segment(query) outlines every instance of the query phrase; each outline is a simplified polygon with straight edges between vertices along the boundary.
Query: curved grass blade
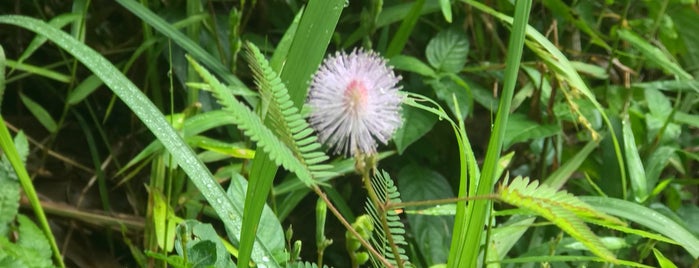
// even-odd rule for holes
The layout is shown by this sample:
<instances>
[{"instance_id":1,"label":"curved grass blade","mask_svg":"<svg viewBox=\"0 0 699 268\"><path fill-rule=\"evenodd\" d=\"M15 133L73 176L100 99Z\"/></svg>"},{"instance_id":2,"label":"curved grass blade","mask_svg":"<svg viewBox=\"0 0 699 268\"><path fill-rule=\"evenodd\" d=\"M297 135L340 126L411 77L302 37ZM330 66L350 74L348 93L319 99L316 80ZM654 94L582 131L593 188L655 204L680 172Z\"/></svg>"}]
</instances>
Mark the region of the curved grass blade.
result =
<instances>
[{"instance_id":1,"label":"curved grass blade","mask_svg":"<svg viewBox=\"0 0 699 268\"><path fill-rule=\"evenodd\" d=\"M596 209L608 214L635 222L676 241L680 245L688 251L693 258L699 258L699 239L682 226L666 216L656 211L641 205L628 201L614 198L604 197L583 196L585 197L578 197L583 201L591 205Z\"/></svg>"},{"instance_id":2,"label":"curved grass blade","mask_svg":"<svg viewBox=\"0 0 699 268\"><path fill-rule=\"evenodd\" d=\"M236 94L251 95L256 94L251 91L218 60L200 46L174 27L169 23L136 1L130 0L117 0L118 3L140 18L184 49L187 53L192 55L196 59L201 62L224 80L227 84L235 86Z\"/></svg>"}]
</instances>

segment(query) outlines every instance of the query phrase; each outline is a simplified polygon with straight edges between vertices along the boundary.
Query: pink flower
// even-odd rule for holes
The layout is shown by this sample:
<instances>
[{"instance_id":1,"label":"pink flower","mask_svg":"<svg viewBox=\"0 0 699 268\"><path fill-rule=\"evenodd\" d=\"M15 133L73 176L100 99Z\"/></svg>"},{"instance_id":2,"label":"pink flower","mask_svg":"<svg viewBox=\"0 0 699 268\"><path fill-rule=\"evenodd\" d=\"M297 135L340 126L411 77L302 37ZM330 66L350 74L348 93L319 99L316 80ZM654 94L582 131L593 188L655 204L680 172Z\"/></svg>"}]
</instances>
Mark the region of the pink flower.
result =
<instances>
[{"instance_id":1,"label":"pink flower","mask_svg":"<svg viewBox=\"0 0 699 268\"><path fill-rule=\"evenodd\" d=\"M392 68L388 66L385 60L375 53L356 49L350 54L339 52L325 59L322 65L312 79L307 104L311 107L310 124L318 132L319 140L333 148L335 154L355 155L359 153L368 154L376 153L377 139L385 145L402 122L400 111L402 97L399 93L401 86L397 85L401 78L394 73Z\"/></svg>"}]
</instances>

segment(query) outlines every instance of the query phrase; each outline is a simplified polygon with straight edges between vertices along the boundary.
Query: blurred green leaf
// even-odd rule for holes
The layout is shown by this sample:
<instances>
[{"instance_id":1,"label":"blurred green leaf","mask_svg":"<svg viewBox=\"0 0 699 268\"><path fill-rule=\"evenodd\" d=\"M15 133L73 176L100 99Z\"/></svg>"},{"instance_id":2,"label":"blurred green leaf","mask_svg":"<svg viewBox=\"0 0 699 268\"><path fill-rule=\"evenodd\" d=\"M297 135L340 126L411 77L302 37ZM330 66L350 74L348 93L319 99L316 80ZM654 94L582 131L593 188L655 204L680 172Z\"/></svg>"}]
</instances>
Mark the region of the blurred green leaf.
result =
<instances>
[{"instance_id":1,"label":"blurred green leaf","mask_svg":"<svg viewBox=\"0 0 699 268\"><path fill-rule=\"evenodd\" d=\"M181 257L186 253L188 263L192 265L191 267L236 267L217 233L214 229L211 224L199 222L195 220L187 220L180 223L177 227L177 237L175 245L176 250Z\"/></svg>"},{"instance_id":2,"label":"blurred green leaf","mask_svg":"<svg viewBox=\"0 0 699 268\"><path fill-rule=\"evenodd\" d=\"M672 74L683 80L693 80L692 75L688 73L672 59L658 48L649 43L643 38L631 31L626 29L619 29L617 33L621 39L628 42L639 49L642 54L648 59L648 61L658 65L665 71L670 74Z\"/></svg>"},{"instance_id":3,"label":"blurred green leaf","mask_svg":"<svg viewBox=\"0 0 699 268\"><path fill-rule=\"evenodd\" d=\"M407 147L416 141L430 131L437 121L437 118L422 110L408 106L403 106L403 117L404 121L401 127L397 130L393 137L395 143L399 154L401 154L405 151Z\"/></svg>"},{"instance_id":4,"label":"blurred green leaf","mask_svg":"<svg viewBox=\"0 0 699 268\"><path fill-rule=\"evenodd\" d=\"M55 133L59 130L57 124L49 112L40 105L22 93L20 91L20 97L22 101L26 107L39 122L47 130L51 133Z\"/></svg>"},{"instance_id":5,"label":"blurred green leaf","mask_svg":"<svg viewBox=\"0 0 699 268\"><path fill-rule=\"evenodd\" d=\"M412 2L412 6L409 11L405 15L398 29L389 44L384 57L390 58L401 53L407 42L409 37L413 30L416 24L421 12L422 8L426 1L424 0L417 0Z\"/></svg>"},{"instance_id":6,"label":"blurred green leaf","mask_svg":"<svg viewBox=\"0 0 699 268\"><path fill-rule=\"evenodd\" d=\"M416 73L424 76L431 77L436 77L436 72L429 66L418 59L414 57L405 55L396 55L390 59L389 64L393 66L395 69L405 71Z\"/></svg>"},{"instance_id":7,"label":"blurred green leaf","mask_svg":"<svg viewBox=\"0 0 699 268\"><path fill-rule=\"evenodd\" d=\"M413 214L407 214L410 229L417 242L417 247L425 258L427 265L432 265L446 262L448 257L449 246L451 239L451 232L454 220L453 217L445 216L436 216ZM398 186L405 202L430 200L450 198L454 197L453 191L447 180L440 174L435 171L429 169L418 165L408 165L399 172L397 179ZM405 208L408 209L419 209L427 207L418 207L416 208Z\"/></svg>"},{"instance_id":8,"label":"blurred green leaf","mask_svg":"<svg viewBox=\"0 0 699 268\"><path fill-rule=\"evenodd\" d=\"M530 140L544 138L552 136L560 132L561 130L560 126L552 124L542 125L528 119L525 115L517 113L511 115L506 127L503 146L506 149L513 144Z\"/></svg>"},{"instance_id":9,"label":"blurred green leaf","mask_svg":"<svg viewBox=\"0 0 699 268\"><path fill-rule=\"evenodd\" d=\"M652 248L653 253L661 268L676 268L677 266L670 260L663 255L661 251L656 248Z\"/></svg>"},{"instance_id":10,"label":"blurred green leaf","mask_svg":"<svg viewBox=\"0 0 699 268\"><path fill-rule=\"evenodd\" d=\"M636 144L630 121L627 118L622 121L622 128L624 152L627 169L629 172L629 177L635 200L640 203L644 202L648 197L650 192L646 178L645 169L641 160Z\"/></svg>"},{"instance_id":11,"label":"blurred green leaf","mask_svg":"<svg viewBox=\"0 0 699 268\"><path fill-rule=\"evenodd\" d=\"M285 248L284 233L281 224L269 206L264 204L257 231L257 239L262 241L267 246L273 255L274 254L283 251ZM233 173L231 176L231 182L227 192L227 194L236 205L242 206L247 194L248 181L237 173ZM229 238L234 239L236 238L231 235L230 229L229 231Z\"/></svg>"},{"instance_id":12,"label":"blurred green leaf","mask_svg":"<svg viewBox=\"0 0 699 268\"><path fill-rule=\"evenodd\" d=\"M22 249L28 258L23 260L31 267L47 267L52 266L51 257L51 248L49 242L44 234L31 219L24 215L18 213L17 220L19 225L17 245Z\"/></svg>"},{"instance_id":13,"label":"blurred green leaf","mask_svg":"<svg viewBox=\"0 0 699 268\"><path fill-rule=\"evenodd\" d=\"M439 0L440 8L444 17L445 20L450 23L452 22L452 12L450 0Z\"/></svg>"},{"instance_id":14,"label":"blurred green leaf","mask_svg":"<svg viewBox=\"0 0 699 268\"><path fill-rule=\"evenodd\" d=\"M450 28L439 33L433 38L431 39L426 48L426 57L431 66L440 71L451 73L457 73L462 70L466 63L469 50L469 42L464 32L462 31Z\"/></svg>"}]
</instances>

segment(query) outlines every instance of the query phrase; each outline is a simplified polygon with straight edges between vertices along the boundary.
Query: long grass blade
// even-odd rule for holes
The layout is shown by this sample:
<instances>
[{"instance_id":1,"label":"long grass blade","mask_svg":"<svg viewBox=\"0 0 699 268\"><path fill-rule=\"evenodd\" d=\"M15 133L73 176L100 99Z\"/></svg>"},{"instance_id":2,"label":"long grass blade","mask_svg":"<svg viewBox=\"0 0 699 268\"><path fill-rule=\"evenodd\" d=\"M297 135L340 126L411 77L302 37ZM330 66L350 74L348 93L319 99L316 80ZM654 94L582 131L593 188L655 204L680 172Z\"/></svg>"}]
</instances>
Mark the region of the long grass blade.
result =
<instances>
[{"instance_id":1,"label":"long grass blade","mask_svg":"<svg viewBox=\"0 0 699 268\"><path fill-rule=\"evenodd\" d=\"M525 30L528 23L529 13L532 4L532 0L522 0L516 2L513 27L508 46L503 90L486 156L476 191L476 195L485 195L493 192L493 184L496 180L497 163L500 156L504 138L504 131L508 120L511 102L513 97L525 38ZM486 200L477 200L469 203L466 213L467 227L463 229L455 227L451 250L449 255L448 267L477 267L481 238L490 202ZM465 211L456 211L461 213Z\"/></svg>"}]
</instances>

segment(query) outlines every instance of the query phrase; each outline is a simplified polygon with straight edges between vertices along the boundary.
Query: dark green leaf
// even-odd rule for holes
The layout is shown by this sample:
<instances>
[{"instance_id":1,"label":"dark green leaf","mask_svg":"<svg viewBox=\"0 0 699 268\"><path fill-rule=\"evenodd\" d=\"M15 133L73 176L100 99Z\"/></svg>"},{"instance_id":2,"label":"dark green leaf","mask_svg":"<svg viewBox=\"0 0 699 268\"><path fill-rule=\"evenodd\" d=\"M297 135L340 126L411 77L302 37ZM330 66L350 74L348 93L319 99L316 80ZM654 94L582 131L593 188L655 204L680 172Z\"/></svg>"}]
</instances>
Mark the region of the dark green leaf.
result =
<instances>
[{"instance_id":1,"label":"dark green leaf","mask_svg":"<svg viewBox=\"0 0 699 268\"><path fill-rule=\"evenodd\" d=\"M409 145L416 141L430 131L437 121L437 118L428 112L408 106L403 106L403 117L404 121L402 126L397 130L393 137L395 143L399 154L402 154Z\"/></svg>"},{"instance_id":2,"label":"dark green leaf","mask_svg":"<svg viewBox=\"0 0 699 268\"><path fill-rule=\"evenodd\" d=\"M22 93L20 93L20 97L22 101L27 108L41 124L45 128L51 133L55 133L58 129L57 123L55 121L51 116L49 112L40 105Z\"/></svg>"},{"instance_id":3,"label":"dark green leaf","mask_svg":"<svg viewBox=\"0 0 699 268\"><path fill-rule=\"evenodd\" d=\"M560 126L551 124L547 125L542 125L528 119L525 115L519 114L512 114L505 130L504 143L503 148L507 148L513 144L530 140L543 138L551 136L561 131Z\"/></svg>"},{"instance_id":4,"label":"dark green leaf","mask_svg":"<svg viewBox=\"0 0 699 268\"><path fill-rule=\"evenodd\" d=\"M459 73L466 63L469 50L469 42L464 32L454 29L448 29L439 33L432 39L431 39L426 48L426 56L429 63L436 69L444 72L453 73Z\"/></svg>"},{"instance_id":5,"label":"dark green leaf","mask_svg":"<svg viewBox=\"0 0 699 268\"><path fill-rule=\"evenodd\" d=\"M432 265L446 262L448 256L449 246L451 238L451 231L453 227L453 217L449 216L432 216L426 215L408 214L407 216L411 231L417 243L417 247L425 258L428 265ZM416 165L409 165L402 169L398 175L398 185L403 197L403 201L420 201L438 199L442 199L454 197L453 191L447 180L440 174L432 170ZM420 209L425 207L411 208L405 209Z\"/></svg>"}]
</instances>

